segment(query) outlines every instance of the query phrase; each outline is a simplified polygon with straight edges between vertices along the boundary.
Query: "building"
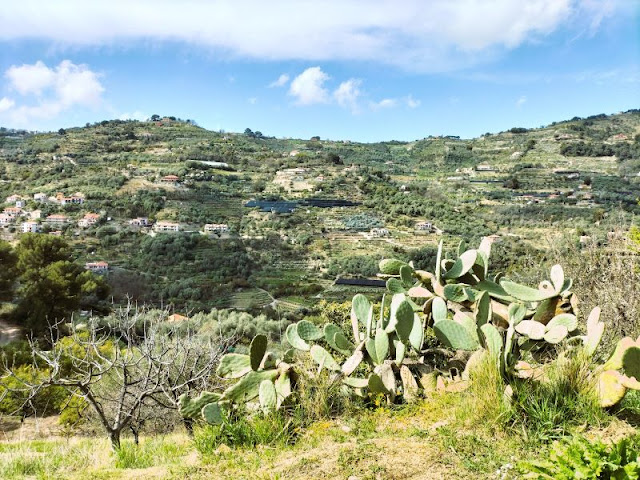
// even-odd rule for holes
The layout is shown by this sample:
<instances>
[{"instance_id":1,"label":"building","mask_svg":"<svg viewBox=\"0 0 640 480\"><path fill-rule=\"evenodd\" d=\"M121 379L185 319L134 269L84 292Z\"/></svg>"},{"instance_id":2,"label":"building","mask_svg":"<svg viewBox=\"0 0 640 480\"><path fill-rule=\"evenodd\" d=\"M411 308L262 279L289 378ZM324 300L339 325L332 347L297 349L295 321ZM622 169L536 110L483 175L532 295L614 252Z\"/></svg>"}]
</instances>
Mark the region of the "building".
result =
<instances>
[{"instance_id":1,"label":"building","mask_svg":"<svg viewBox=\"0 0 640 480\"><path fill-rule=\"evenodd\" d=\"M107 273L109 268L109 264L108 263L103 261L98 261L100 262L87 262L85 265L85 269L86 269L92 272L100 274Z\"/></svg>"},{"instance_id":2,"label":"building","mask_svg":"<svg viewBox=\"0 0 640 480\"><path fill-rule=\"evenodd\" d=\"M176 223L167 222L163 221L159 221L161 222L157 222L154 226L154 230L157 232L178 232L180 229L180 225Z\"/></svg>"},{"instance_id":3,"label":"building","mask_svg":"<svg viewBox=\"0 0 640 480\"><path fill-rule=\"evenodd\" d=\"M16 218L22 215L22 208L18 207L8 207L3 210L3 213L15 219Z\"/></svg>"},{"instance_id":4,"label":"building","mask_svg":"<svg viewBox=\"0 0 640 480\"><path fill-rule=\"evenodd\" d=\"M490 172L494 171L494 169L491 165L485 164L480 164L476 166L476 171L481 171Z\"/></svg>"},{"instance_id":5,"label":"building","mask_svg":"<svg viewBox=\"0 0 640 480\"><path fill-rule=\"evenodd\" d=\"M429 232L433 231L434 227L432 223L430 222L420 222L415 225L415 229L419 231L425 231Z\"/></svg>"},{"instance_id":6,"label":"building","mask_svg":"<svg viewBox=\"0 0 640 480\"><path fill-rule=\"evenodd\" d=\"M42 228L40 224L36 222L30 221L31 222L26 222L22 223L22 229L21 229L23 233L37 233L41 232Z\"/></svg>"},{"instance_id":7,"label":"building","mask_svg":"<svg viewBox=\"0 0 640 480\"><path fill-rule=\"evenodd\" d=\"M370 236L373 238L388 237L390 234L389 230L385 228L372 228L370 231Z\"/></svg>"},{"instance_id":8,"label":"building","mask_svg":"<svg viewBox=\"0 0 640 480\"><path fill-rule=\"evenodd\" d=\"M84 215L84 217L78 222L78 226L85 228L95 225L99 220L102 216L100 214L92 213L88 213Z\"/></svg>"},{"instance_id":9,"label":"building","mask_svg":"<svg viewBox=\"0 0 640 480\"><path fill-rule=\"evenodd\" d=\"M229 232L229 228L227 224L205 224L204 227L204 232L209 233L221 234Z\"/></svg>"},{"instance_id":10,"label":"building","mask_svg":"<svg viewBox=\"0 0 640 480\"><path fill-rule=\"evenodd\" d=\"M173 184L177 184L179 181L180 180L178 176L174 175L169 175L162 177L160 180L161 183Z\"/></svg>"},{"instance_id":11,"label":"building","mask_svg":"<svg viewBox=\"0 0 640 480\"><path fill-rule=\"evenodd\" d=\"M43 193L37 193L33 195L34 201L42 203L46 203L48 201L48 197L47 194Z\"/></svg>"},{"instance_id":12,"label":"building","mask_svg":"<svg viewBox=\"0 0 640 480\"><path fill-rule=\"evenodd\" d=\"M24 200L21 196L16 194L12 194L12 195L8 197L5 199L5 203L11 204L15 204L17 201Z\"/></svg>"},{"instance_id":13,"label":"building","mask_svg":"<svg viewBox=\"0 0 640 480\"><path fill-rule=\"evenodd\" d=\"M18 200L16 200L15 205L15 207L19 208L23 208L26 207L26 200L22 199Z\"/></svg>"},{"instance_id":14,"label":"building","mask_svg":"<svg viewBox=\"0 0 640 480\"><path fill-rule=\"evenodd\" d=\"M68 217L66 215L58 214L53 214L48 216L45 221L48 225L57 226L66 225L69 221Z\"/></svg>"},{"instance_id":15,"label":"building","mask_svg":"<svg viewBox=\"0 0 640 480\"><path fill-rule=\"evenodd\" d=\"M84 196L79 192L67 197L61 192L58 192L55 198L58 203L62 205L80 204L84 204Z\"/></svg>"},{"instance_id":16,"label":"building","mask_svg":"<svg viewBox=\"0 0 640 480\"><path fill-rule=\"evenodd\" d=\"M134 226L142 227L146 227L150 226L150 223L147 217L139 217L129 220L129 225Z\"/></svg>"},{"instance_id":17,"label":"building","mask_svg":"<svg viewBox=\"0 0 640 480\"><path fill-rule=\"evenodd\" d=\"M10 224L14 222L14 217L11 216L4 213L0 213L0 226L5 226Z\"/></svg>"}]
</instances>

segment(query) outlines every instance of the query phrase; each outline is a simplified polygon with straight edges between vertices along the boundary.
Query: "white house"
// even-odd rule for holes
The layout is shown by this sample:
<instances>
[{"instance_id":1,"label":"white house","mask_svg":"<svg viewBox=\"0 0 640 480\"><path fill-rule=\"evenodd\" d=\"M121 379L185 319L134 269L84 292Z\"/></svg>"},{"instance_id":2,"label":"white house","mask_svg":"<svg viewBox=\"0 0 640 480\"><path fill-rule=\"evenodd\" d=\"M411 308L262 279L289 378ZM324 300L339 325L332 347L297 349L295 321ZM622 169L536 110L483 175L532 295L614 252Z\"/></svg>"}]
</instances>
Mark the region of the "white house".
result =
<instances>
[{"instance_id":1,"label":"white house","mask_svg":"<svg viewBox=\"0 0 640 480\"><path fill-rule=\"evenodd\" d=\"M21 196L16 194L12 194L12 195L6 198L5 203L11 204L15 204L17 201L24 200Z\"/></svg>"},{"instance_id":2,"label":"white house","mask_svg":"<svg viewBox=\"0 0 640 480\"><path fill-rule=\"evenodd\" d=\"M16 218L22 215L22 208L18 207L8 207L3 210L3 213L14 218Z\"/></svg>"},{"instance_id":3,"label":"white house","mask_svg":"<svg viewBox=\"0 0 640 480\"><path fill-rule=\"evenodd\" d=\"M227 224L205 224L204 229L205 233L212 233L221 234L229 232L229 228Z\"/></svg>"},{"instance_id":4,"label":"white house","mask_svg":"<svg viewBox=\"0 0 640 480\"><path fill-rule=\"evenodd\" d=\"M129 224L133 226L144 227L148 227L150 224L148 218L144 217L140 217L129 220Z\"/></svg>"},{"instance_id":5,"label":"white house","mask_svg":"<svg viewBox=\"0 0 640 480\"><path fill-rule=\"evenodd\" d=\"M13 217L4 213L0 213L0 226L4 226L13 223L14 219Z\"/></svg>"},{"instance_id":6,"label":"white house","mask_svg":"<svg viewBox=\"0 0 640 480\"><path fill-rule=\"evenodd\" d=\"M376 238L385 237L389 236L390 234L389 230L385 228L372 228L370 231L370 235L372 238Z\"/></svg>"},{"instance_id":7,"label":"white house","mask_svg":"<svg viewBox=\"0 0 640 480\"><path fill-rule=\"evenodd\" d=\"M433 231L433 224L430 222L420 222L415 225L416 230L421 231L426 231L430 232Z\"/></svg>"},{"instance_id":8,"label":"white house","mask_svg":"<svg viewBox=\"0 0 640 480\"><path fill-rule=\"evenodd\" d=\"M84 215L84 216L80 221L79 219L78 225L79 227L86 228L95 225L98 221L100 219L101 215L94 213L88 213Z\"/></svg>"},{"instance_id":9,"label":"white house","mask_svg":"<svg viewBox=\"0 0 640 480\"><path fill-rule=\"evenodd\" d=\"M98 261L100 262L88 262L85 264L85 268L95 273L107 273L109 268L109 264L108 263L103 261Z\"/></svg>"},{"instance_id":10,"label":"white house","mask_svg":"<svg viewBox=\"0 0 640 480\"><path fill-rule=\"evenodd\" d=\"M37 193L33 195L34 201L42 203L46 203L48 201L48 197L47 194L43 193Z\"/></svg>"},{"instance_id":11,"label":"white house","mask_svg":"<svg viewBox=\"0 0 640 480\"><path fill-rule=\"evenodd\" d=\"M52 225L58 226L67 224L69 221L68 217L66 215L58 214L54 214L47 216L46 220L45 220L47 224Z\"/></svg>"},{"instance_id":12,"label":"white house","mask_svg":"<svg viewBox=\"0 0 640 480\"><path fill-rule=\"evenodd\" d=\"M22 223L22 232L25 233L37 233L41 232L42 228L40 224L36 222L30 221L31 222L26 222Z\"/></svg>"},{"instance_id":13,"label":"white house","mask_svg":"<svg viewBox=\"0 0 640 480\"><path fill-rule=\"evenodd\" d=\"M174 223L163 221L159 221L161 222L157 222L154 226L154 230L157 232L177 232L180 230L180 226L178 223Z\"/></svg>"}]
</instances>

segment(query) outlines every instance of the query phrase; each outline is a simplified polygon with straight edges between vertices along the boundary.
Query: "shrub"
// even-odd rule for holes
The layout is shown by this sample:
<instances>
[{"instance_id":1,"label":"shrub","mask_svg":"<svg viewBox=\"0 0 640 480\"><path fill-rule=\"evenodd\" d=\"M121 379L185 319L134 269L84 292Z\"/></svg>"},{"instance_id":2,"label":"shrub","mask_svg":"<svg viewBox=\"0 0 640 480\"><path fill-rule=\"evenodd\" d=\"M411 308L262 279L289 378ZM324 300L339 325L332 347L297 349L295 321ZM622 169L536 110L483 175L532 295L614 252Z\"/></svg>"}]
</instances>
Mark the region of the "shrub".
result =
<instances>
[{"instance_id":1,"label":"shrub","mask_svg":"<svg viewBox=\"0 0 640 480\"><path fill-rule=\"evenodd\" d=\"M293 419L281 412L275 412L268 415L258 414L249 416L246 411L237 410L228 415L220 425L205 425L194 429L194 445L199 452L204 455L214 454L216 449L223 444L230 447L252 447L260 445L280 446L290 444L294 441L298 430Z\"/></svg>"},{"instance_id":2,"label":"shrub","mask_svg":"<svg viewBox=\"0 0 640 480\"><path fill-rule=\"evenodd\" d=\"M587 479L611 479L628 480L640 478L640 463L638 455L638 448L640 444L640 436L637 435L629 439L624 439L612 445L608 445L598 440L592 442L582 437L578 437L554 444L548 460L526 462L522 462L519 467L523 473L528 473L527 478L563 480L572 480L576 478Z\"/></svg>"}]
</instances>

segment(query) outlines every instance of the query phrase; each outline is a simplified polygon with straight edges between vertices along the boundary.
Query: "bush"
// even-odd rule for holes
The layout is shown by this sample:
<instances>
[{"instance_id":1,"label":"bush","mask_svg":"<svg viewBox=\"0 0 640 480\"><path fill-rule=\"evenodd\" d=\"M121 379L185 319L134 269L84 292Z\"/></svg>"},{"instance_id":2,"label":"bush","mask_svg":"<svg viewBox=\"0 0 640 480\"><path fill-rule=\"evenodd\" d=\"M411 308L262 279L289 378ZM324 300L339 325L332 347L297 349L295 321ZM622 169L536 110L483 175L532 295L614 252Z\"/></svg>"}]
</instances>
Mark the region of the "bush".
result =
<instances>
[{"instance_id":1,"label":"bush","mask_svg":"<svg viewBox=\"0 0 640 480\"><path fill-rule=\"evenodd\" d=\"M582 437L578 437L559 443L554 444L548 460L523 462L519 466L523 473L528 473L527 478L563 480L584 479L609 479L630 480L639 478L640 474L639 450L640 444L640 436L637 435L629 439L624 439L612 445L608 445L598 440L592 442Z\"/></svg>"},{"instance_id":2,"label":"bush","mask_svg":"<svg viewBox=\"0 0 640 480\"><path fill-rule=\"evenodd\" d=\"M608 414L600 407L596 391L595 380L591 373L591 358L580 351L568 356L560 355L557 362L547 364L544 381L534 382L527 380L512 382L514 393L512 402L515 426L526 429L530 439L542 441L559 438L570 433L575 427L585 424L595 426L603 422Z\"/></svg>"},{"instance_id":3,"label":"bush","mask_svg":"<svg viewBox=\"0 0 640 480\"><path fill-rule=\"evenodd\" d=\"M231 447L254 447L258 445L282 446L293 443L296 436L297 430L294 420L280 411L267 415L260 414L249 416L246 411L238 410L233 412L219 425L205 425L194 429L194 445L199 452L204 455L212 455L221 444Z\"/></svg>"}]
</instances>

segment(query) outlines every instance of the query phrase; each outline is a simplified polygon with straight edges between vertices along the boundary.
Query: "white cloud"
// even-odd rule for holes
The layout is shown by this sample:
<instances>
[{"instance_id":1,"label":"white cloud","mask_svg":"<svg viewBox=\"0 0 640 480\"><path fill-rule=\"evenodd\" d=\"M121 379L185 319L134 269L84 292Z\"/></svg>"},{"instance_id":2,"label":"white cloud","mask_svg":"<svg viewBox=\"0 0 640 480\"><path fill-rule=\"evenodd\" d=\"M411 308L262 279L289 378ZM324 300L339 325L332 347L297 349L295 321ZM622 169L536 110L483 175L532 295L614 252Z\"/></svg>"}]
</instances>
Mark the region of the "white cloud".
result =
<instances>
[{"instance_id":1,"label":"white cloud","mask_svg":"<svg viewBox=\"0 0 640 480\"><path fill-rule=\"evenodd\" d=\"M308 68L292 80L289 90L289 95L296 97L298 105L309 105L329 102L329 97L328 90L324 87L324 83L331 78L317 66Z\"/></svg>"},{"instance_id":2,"label":"white cloud","mask_svg":"<svg viewBox=\"0 0 640 480\"><path fill-rule=\"evenodd\" d=\"M413 109L418 107L421 105L421 101L416 99L414 99L412 95L408 95L406 98L406 103L409 108Z\"/></svg>"},{"instance_id":3,"label":"white cloud","mask_svg":"<svg viewBox=\"0 0 640 480\"><path fill-rule=\"evenodd\" d=\"M256 104L258 100L257 97L251 97L247 99L247 102L252 105L254 105Z\"/></svg>"},{"instance_id":4,"label":"white cloud","mask_svg":"<svg viewBox=\"0 0 640 480\"><path fill-rule=\"evenodd\" d=\"M361 80L352 78L341 83L337 89L333 92L333 96L339 105L342 107L351 109L352 113L358 113L359 110L358 105L358 99L361 95L360 87L362 83Z\"/></svg>"},{"instance_id":5,"label":"white cloud","mask_svg":"<svg viewBox=\"0 0 640 480\"><path fill-rule=\"evenodd\" d=\"M51 87L55 81L55 72L50 69L41 61L38 61L32 65L24 64L20 66L12 66L6 71L5 76L9 81L9 87L22 95L33 94L41 95L43 89Z\"/></svg>"},{"instance_id":6,"label":"white cloud","mask_svg":"<svg viewBox=\"0 0 640 480\"><path fill-rule=\"evenodd\" d=\"M4 97L0 99L0 113L6 111L10 109L15 105L15 101L12 100L6 97Z\"/></svg>"},{"instance_id":7,"label":"white cloud","mask_svg":"<svg viewBox=\"0 0 640 480\"><path fill-rule=\"evenodd\" d=\"M61 46L129 45L133 41L178 41L209 48L217 54L264 60L301 60L310 61L359 60L400 65L409 69L428 71L445 71L495 58L496 52L534 41L561 29L581 30L598 28L607 18L624 13L633 8L633 0L477 0L396 0L324 0L320 6L315 2L295 0L278 0L265 9L263 0L191 0L187 2L164 0L112 0L108 2L94 2L83 0L67 0L63 2L44 2L40 0L22 0L18 2L6 2L0 10L0 40L45 39Z\"/></svg>"},{"instance_id":8,"label":"white cloud","mask_svg":"<svg viewBox=\"0 0 640 480\"><path fill-rule=\"evenodd\" d=\"M270 84L269 85L270 88L281 87L285 86L288 82L290 78L291 77L287 74L281 74L278 78L278 79L274 81Z\"/></svg>"},{"instance_id":9,"label":"white cloud","mask_svg":"<svg viewBox=\"0 0 640 480\"><path fill-rule=\"evenodd\" d=\"M527 102L527 97L523 95L524 96L519 97L516 102L516 107L519 108Z\"/></svg>"},{"instance_id":10,"label":"white cloud","mask_svg":"<svg viewBox=\"0 0 640 480\"><path fill-rule=\"evenodd\" d=\"M6 71L4 76L8 81L8 87L22 95L21 104L16 104L13 100L3 99L0 111L5 115L12 126L23 127L30 127L36 119L52 119L64 111L77 107L90 107L95 108L102 105L102 96L104 89L99 79L99 75L86 65L77 65L68 60L64 60L54 68L49 68L41 60L31 65L12 66Z\"/></svg>"},{"instance_id":11,"label":"white cloud","mask_svg":"<svg viewBox=\"0 0 640 480\"><path fill-rule=\"evenodd\" d=\"M377 110L396 107L398 103L399 102L395 99L391 98L387 98L381 100L377 102L371 102L370 106L372 110Z\"/></svg>"}]
</instances>

